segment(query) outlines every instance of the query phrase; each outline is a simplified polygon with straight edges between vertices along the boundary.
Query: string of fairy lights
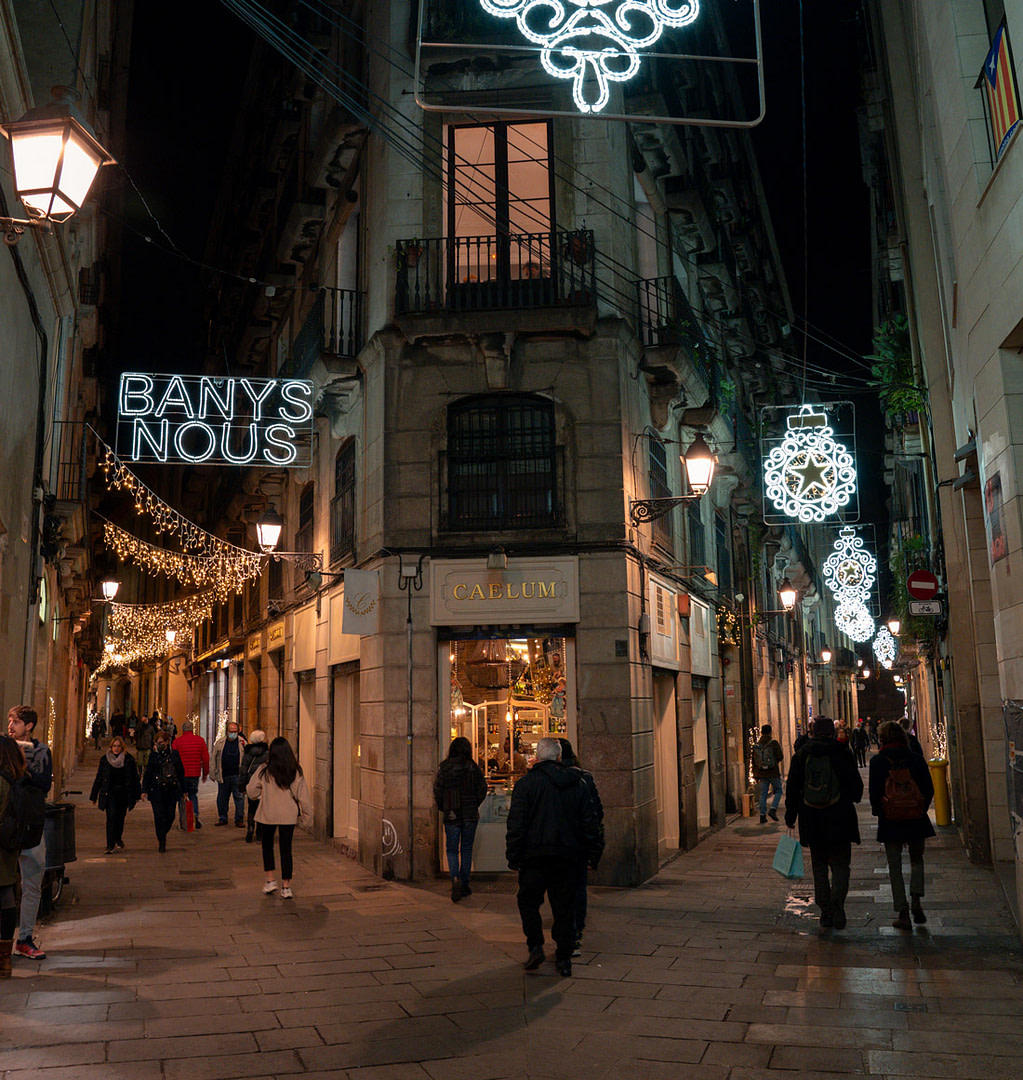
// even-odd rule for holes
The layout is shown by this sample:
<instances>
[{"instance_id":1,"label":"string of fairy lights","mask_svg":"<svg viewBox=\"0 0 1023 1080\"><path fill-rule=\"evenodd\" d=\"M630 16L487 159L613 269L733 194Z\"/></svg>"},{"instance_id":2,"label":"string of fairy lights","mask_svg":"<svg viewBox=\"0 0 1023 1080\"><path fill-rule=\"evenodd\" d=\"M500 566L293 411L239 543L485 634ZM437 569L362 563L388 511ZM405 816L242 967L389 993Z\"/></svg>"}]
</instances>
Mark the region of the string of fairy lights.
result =
<instances>
[{"instance_id":1,"label":"string of fairy lights","mask_svg":"<svg viewBox=\"0 0 1023 1080\"><path fill-rule=\"evenodd\" d=\"M162 574L200 591L168 602L153 604L110 603L103 657L95 675L123 666L160 658L178 646L179 640L190 639L195 628L212 616L214 605L225 600L230 593L241 593L247 583L259 577L266 563L265 556L229 543L191 522L134 475L97 433L93 432L104 453L100 464L107 490L127 492L133 499L136 515L148 517L157 533L174 537L184 550L176 551L144 541L112 522L104 520L104 542L121 559L131 561L150 573Z\"/></svg>"}]
</instances>

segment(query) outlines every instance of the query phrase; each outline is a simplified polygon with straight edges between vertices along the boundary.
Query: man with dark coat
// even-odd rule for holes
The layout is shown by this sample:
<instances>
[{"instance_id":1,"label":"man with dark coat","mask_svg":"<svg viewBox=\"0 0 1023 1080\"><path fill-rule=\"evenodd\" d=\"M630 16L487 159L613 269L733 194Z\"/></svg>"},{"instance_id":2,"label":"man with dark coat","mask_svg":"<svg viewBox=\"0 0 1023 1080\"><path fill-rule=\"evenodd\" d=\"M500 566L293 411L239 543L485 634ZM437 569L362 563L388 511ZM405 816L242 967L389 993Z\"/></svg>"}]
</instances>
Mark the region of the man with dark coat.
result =
<instances>
[{"instance_id":1,"label":"man with dark coat","mask_svg":"<svg viewBox=\"0 0 1023 1080\"><path fill-rule=\"evenodd\" d=\"M926 811L934 795L933 783L928 766L922 755L911 750L904 726L894 722L886 722L879 727L880 751L870 760L869 779L869 796L872 813L878 818L877 839L885 849L896 917L892 925L899 930L912 930L902 865L902 851L904 846L908 848L911 869L910 888L913 921L919 924L927 922L920 902L924 892L924 850L926 838L937 835ZM887 782L892 770L907 769L920 795L919 811L911 816L889 817L887 813L886 796Z\"/></svg>"},{"instance_id":2,"label":"man with dark coat","mask_svg":"<svg viewBox=\"0 0 1023 1080\"><path fill-rule=\"evenodd\" d=\"M558 972L565 977L572 975L571 959L574 942L574 895L581 862L596 870L604 846L592 797L580 771L561 764L562 748L557 738L540 738L536 748L537 764L514 786L507 824L506 855L509 868L519 872L518 906L529 952L524 968L529 971L545 962L543 926L540 909L546 893L553 913L552 936L556 946L555 962Z\"/></svg>"},{"instance_id":3,"label":"man with dark coat","mask_svg":"<svg viewBox=\"0 0 1023 1080\"><path fill-rule=\"evenodd\" d=\"M851 749L836 740L834 720L820 715L814 722L812 736L792 758L787 779L785 824L791 831L798 820L800 844L810 849L814 880L815 900L820 909L820 928L843 930L847 922L844 906L849 887L852 843L861 843L855 805L863 795L863 783Z\"/></svg>"}]
</instances>

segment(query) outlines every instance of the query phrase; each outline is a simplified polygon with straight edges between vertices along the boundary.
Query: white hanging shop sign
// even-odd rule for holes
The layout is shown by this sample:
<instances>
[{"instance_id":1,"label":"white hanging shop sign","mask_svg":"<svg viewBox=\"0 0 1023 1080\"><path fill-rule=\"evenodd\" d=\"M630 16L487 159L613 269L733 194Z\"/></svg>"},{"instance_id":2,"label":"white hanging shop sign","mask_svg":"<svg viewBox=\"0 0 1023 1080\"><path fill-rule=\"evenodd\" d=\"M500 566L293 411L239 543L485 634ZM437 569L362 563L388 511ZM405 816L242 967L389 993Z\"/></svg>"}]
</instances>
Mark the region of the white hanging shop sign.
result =
<instances>
[{"instance_id":1,"label":"white hanging shop sign","mask_svg":"<svg viewBox=\"0 0 1023 1080\"><path fill-rule=\"evenodd\" d=\"M118 393L117 454L122 461L222 465L267 465L277 467L307 467L311 461L313 417L313 383L304 379L265 379L165 374L123 373Z\"/></svg>"}]
</instances>

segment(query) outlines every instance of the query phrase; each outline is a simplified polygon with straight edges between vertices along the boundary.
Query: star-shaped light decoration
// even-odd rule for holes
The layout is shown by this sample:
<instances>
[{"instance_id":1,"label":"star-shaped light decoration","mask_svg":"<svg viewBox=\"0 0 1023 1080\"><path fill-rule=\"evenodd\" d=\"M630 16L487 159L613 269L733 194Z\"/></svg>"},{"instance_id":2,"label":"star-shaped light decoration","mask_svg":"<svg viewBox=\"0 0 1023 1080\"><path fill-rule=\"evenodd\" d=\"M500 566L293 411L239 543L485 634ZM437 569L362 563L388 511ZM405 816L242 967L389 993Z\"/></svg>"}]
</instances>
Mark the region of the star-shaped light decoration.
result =
<instances>
[{"instance_id":1,"label":"star-shaped light decoration","mask_svg":"<svg viewBox=\"0 0 1023 1080\"><path fill-rule=\"evenodd\" d=\"M838 605L834 613L834 622L836 627L857 643L870 640L874 633L876 624L872 615L861 599L851 599L842 602Z\"/></svg>"},{"instance_id":2,"label":"star-shaped light decoration","mask_svg":"<svg viewBox=\"0 0 1023 1080\"><path fill-rule=\"evenodd\" d=\"M897 654L897 641L886 626L882 626L875 637L873 643L873 651L878 661L886 668L891 669Z\"/></svg>"},{"instance_id":3,"label":"star-shaped light decoration","mask_svg":"<svg viewBox=\"0 0 1023 1080\"><path fill-rule=\"evenodd\" d=\"M835 514L850 502L856 490L856 473L852 457L844 445L835 441L833 429L828 425L826 413L818 406L805 405L788 418L788 429L782 443L772 449L764 464L764 481L766 495L780 512L804 522L819 522Z\"/></svg>"},{"instance_id":4,"label":"star-shaped light decoration","mask_svg":"<svg viewBox=\"0 0 1023 1080\"><path fill-rule=\"evenodd\" d=\"M841 530L831 553L823 565L822 570L825 582L833 593L840 604L848 600L858 600L865 603L876 577L877 563L873 555L865 550L863 541L851 527Z\"/></svg>"}]
</instances>

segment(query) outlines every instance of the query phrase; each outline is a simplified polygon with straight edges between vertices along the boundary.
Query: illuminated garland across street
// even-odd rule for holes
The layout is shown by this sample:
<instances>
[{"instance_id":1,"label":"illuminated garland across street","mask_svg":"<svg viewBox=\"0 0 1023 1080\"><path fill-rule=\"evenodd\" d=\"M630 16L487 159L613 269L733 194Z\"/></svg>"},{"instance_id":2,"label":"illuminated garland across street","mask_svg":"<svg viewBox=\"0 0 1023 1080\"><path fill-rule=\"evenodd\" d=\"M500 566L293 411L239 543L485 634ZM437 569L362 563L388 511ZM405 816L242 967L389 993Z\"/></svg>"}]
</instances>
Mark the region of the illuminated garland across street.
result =
<instances>
[{"instance_id":1,"label":"illuminated garland across street","mask_svg":"<svg viewBox=\"0 0 1023 1080\"><path fill-rule=\"evenodd\" d=\"M237 548L207 556L178 553L142 541L108 520L104 525L104 541L122 559L131 560L150 571L166 574L185 584L199 588L210 586L215 587L220 595L226 595L230 590L240 594L246 582L258 577L266 560L262 555L245 552Z\"/></svg>"},{"instance_id":2,"label":"illuminated garland across street","mask_svg":"<svg viewBox=\"0 0 1023 1080\"><path fill-rule=\"evenodd\" d=\"M108 490L124 490L133 495L136 513L149 515L158 533L175 534L187 553L213 558L230 558L253 557L255 553L227 542L194 524L166 503L131 472L105 443L106 453L101 463Z\"/></svg>"},{"instance_id":3,"label":"illuminated garland across street","mask_svg":"<svg viewBox=\"0 0 1023 1080\"><path fill-rule=\"evenodd\" d=\"M878 661L886 668L892 668L897 652L897 642L887 627L882 626L875 637L873 643L873 651Z\"/></svg>"},{"instance_id":4,"label":"illuminated garland across street","mask_svg":"<svg viewBox=\"0 0 1023 1080\"><path fill-rule=\"evenodd\" d=\"M182 634L191 635L193 628L211 617L215 597L213 589L208 591L165 603L148 605L110 604L109 627L111 639L141 633L164 636L167 630L174 630Z\"/></svg>"},{"instance_id":5,"label":"illuminated garland across street","mask_svg":"<svg viewBox=\"0 0 1023 1080\"><path fill-rule=\"evenodd\" d=\"M577 108L584 113L599 113L610 100L610 83L624 83L636 76L641 63L638 51L655 44L666 27L678 28L690 25L699 15L699 0L602 0L479 0L484 10L500 18L515 20L521 34L529 41L542 46L540 57L542 66L552 77L572 81L572 95ZM585 93L589 79L596 83L596 95Z\"/></svg>"},{"instance_id":6,"label":"illuminated garland across street","mask_svg":"<svg viewBox=\"0 0 1023 1080\"><path fill-rule=\"evenodd\" d=\"M782 443L772 449L764 464L764 482L766 495L780 512L806 523L822 521L835 514L850 502L856 490L856 472L852 457L844 445L835 441L825 413L817 406L803 405L797 413L788 417L788 429Z\"/></svg>"}]
</instances>

